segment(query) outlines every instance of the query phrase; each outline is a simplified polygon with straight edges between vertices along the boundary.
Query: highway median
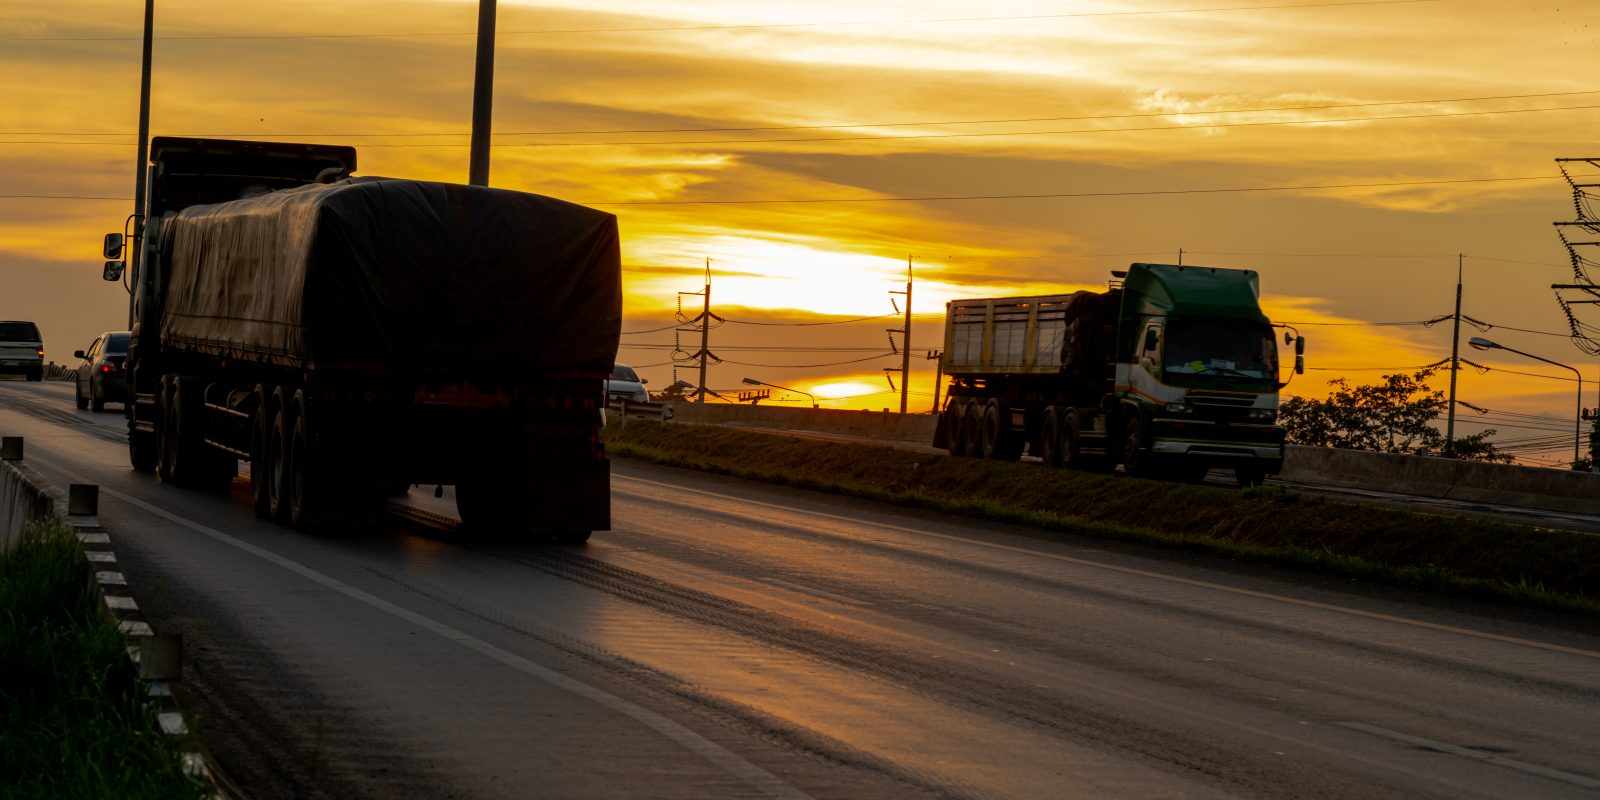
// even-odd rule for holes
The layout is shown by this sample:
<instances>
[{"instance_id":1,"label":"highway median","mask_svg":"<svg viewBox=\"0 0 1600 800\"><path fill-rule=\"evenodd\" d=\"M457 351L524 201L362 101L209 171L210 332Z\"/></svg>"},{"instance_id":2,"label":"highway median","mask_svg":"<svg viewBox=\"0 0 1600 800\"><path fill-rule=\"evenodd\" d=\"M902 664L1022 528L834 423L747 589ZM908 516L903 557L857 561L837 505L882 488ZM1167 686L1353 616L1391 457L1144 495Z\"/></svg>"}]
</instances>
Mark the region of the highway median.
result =
<instances>
[{"instance_id":1,"label":"highway median","mask_svg":"<svg viewBox=\"0 0 1600 800\"><path fill-rule=\"evenodd\" d=\"M1042 536L1079 535L1146 544L1358 578L1384 584L1425 589L1441 593L1600 616L1600 536L1485 520L1411 512L1295 494L1270 486L1246 489L1144 480L1115 475L1048 469L1039 464L955 458L863 443L833 442L706 425L635 424L608 427L604 436L611 455L767 482L1028 526Z\"/></svg>"}]
</instances>

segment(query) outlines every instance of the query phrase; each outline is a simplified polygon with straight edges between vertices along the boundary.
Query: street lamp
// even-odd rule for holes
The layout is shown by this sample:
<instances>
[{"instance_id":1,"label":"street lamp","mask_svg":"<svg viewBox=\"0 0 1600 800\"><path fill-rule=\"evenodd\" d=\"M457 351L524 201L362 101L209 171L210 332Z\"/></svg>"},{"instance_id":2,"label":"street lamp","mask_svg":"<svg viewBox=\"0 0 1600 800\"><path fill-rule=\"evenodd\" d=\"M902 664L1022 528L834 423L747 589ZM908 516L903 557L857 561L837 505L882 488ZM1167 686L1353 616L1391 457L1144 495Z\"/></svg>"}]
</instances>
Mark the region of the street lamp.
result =
<instances>
[{"instance_id":1,"label":"street lamp","mask_svg":"<svg viewBox=\"0 0 1600 800\"><path fill-rule=\"evenodd\" d=\"M1577 404L1578 408L1575 424L1574 464L1580 459L1580 444L1582 439L1581 424L1582 420L1583 384L1581 374L1576 368L1545 358L1502 345L1482 337L1474 337L1469 340L1469 345L1474 348L1480 350L1500 349L1515 353L1546 363L1573 371L1577 377L1578 385Z\"/></svg>"},{"instance_id":2,"label":"street lamp","mask_svg":"<svg viewBox=\"0 0 1600 800\"><path fill-rule=\"evenodd\" d=\"M805 395L811 399L814 410L819 407L815 396L807 392L777 385L746 377L742 379L742 383L749 385L760 386L766 386Z\"/></svg>"}]
</instances>

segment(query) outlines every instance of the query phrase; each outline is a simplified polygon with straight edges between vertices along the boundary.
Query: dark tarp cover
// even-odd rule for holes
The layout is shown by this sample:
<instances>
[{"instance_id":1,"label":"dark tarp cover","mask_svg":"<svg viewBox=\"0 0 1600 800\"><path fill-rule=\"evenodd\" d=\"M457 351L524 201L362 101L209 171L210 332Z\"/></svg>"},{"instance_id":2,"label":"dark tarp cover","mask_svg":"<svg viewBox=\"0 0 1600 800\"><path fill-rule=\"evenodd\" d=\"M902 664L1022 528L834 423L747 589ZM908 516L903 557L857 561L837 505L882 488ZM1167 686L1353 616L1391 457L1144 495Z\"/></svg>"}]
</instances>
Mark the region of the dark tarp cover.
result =
<instances>
[{"instance_id":1,"label":"dark tarp cover","mask_svg":"<svg viewBox=\"0 0 1600 800\"><path fill-rule=\"evenodd\" d=\"M163 223L161 239L167 291L161 337L170 346L298 366L311 362L322 368L376 366L408 371L487 371L532 377L549 372L610 373L617 349L621 317L620 256L615 216L548 197L492 188L370 177L280 191L253 198L188 208Z\"/></svg>"}]
</instances>

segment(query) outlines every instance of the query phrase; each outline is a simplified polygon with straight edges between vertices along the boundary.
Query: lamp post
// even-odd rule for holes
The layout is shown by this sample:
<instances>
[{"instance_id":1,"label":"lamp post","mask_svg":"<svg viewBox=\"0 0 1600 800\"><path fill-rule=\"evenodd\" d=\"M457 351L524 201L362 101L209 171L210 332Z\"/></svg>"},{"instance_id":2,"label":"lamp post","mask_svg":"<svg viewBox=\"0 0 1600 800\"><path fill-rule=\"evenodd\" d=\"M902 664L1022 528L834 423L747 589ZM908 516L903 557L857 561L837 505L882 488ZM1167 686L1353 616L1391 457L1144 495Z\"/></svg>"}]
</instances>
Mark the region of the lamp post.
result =
<instances>
[{"instance_id":1,"label":"lamp post","mask_svg":"<svg viewBox=\"0 0 1600 800\"><path fill-rule=\"evenodd\" d=\"M765 386L804 395L811 399L813 409L815 409L819 407L815 396L807 392L777 385L746 377L742 379L742 383L749 385L760 386Z\"/></svg>"},{"instance_id":2,"label":"lamp post","mask_svg":"<svg viewBox=\"0 0 1600 800\"><path fill-rule=\"evenodd\" d=\"M1573 371L1577 377L1578 386L1577 403L1577 412L1575 422L1574 464L1580 459L1582 411L1583 383L1580 371L1573 367L1539 356L1502 345L1482 337L1473 337L1468 342L1471 347L1480 350L1500 349L1519 354L1529 358Z\"/></svg>"}]
</instances>

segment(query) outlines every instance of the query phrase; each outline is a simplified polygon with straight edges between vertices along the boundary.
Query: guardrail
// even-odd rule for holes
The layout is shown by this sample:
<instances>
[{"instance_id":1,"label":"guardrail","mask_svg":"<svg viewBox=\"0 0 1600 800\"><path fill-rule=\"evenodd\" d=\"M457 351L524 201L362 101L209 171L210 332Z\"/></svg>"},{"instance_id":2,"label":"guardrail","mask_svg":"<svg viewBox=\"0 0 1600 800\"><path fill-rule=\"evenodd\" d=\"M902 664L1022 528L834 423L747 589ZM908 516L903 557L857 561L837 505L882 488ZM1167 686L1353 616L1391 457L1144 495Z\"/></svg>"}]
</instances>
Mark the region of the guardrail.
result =
<instances>
[{"instance_id":1,"label":"guardrail","mask_svg":"<svg viewBox=\"0 0 1600 800\"><path fill-rule=\"evenodd\" d=\"M637 402L613 397L606 406L607 411L616 416L621 427L625 427L629 417L659 421L663 426L674 417L673 403L667 402Z\"/></svg>"}]
</instances>

